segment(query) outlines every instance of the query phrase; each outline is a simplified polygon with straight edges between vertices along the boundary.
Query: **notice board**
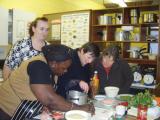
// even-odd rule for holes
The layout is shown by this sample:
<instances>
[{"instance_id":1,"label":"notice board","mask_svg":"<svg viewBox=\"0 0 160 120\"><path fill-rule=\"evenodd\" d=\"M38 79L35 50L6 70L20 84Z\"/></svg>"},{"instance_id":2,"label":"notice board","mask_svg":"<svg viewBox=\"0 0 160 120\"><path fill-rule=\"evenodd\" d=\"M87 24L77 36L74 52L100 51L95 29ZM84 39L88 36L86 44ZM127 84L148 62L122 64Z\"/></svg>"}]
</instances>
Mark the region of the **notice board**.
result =
<instances>
[{"instance_id":1,"label":"notice board","mask_svg":"<svg viewBox=\"0 0 160 120\"><path fill-rule=\"evenodd\" d=\"M87 42L90 41L90 10L83 10L79 11L73 11L69 12L57 13L45 15L44 16L48 18L50 23L49 39L49 43L50 42L58 43L57 42L68 46L72 48L76 48L80 47Z\"/></svg>"},{"instance_id":2,"label":"notice board","mask_svg":"<svg viewBox=\"0 0 160 120\"><path fill-rule=\"evenodd\" d=\"M85 12L83 13L78 13L63 15L61 17L61 43L73 48L77 48L81 46L85 43L89 41L89 20L90 16L89 12Z\"/></svg>"}]
</instances>

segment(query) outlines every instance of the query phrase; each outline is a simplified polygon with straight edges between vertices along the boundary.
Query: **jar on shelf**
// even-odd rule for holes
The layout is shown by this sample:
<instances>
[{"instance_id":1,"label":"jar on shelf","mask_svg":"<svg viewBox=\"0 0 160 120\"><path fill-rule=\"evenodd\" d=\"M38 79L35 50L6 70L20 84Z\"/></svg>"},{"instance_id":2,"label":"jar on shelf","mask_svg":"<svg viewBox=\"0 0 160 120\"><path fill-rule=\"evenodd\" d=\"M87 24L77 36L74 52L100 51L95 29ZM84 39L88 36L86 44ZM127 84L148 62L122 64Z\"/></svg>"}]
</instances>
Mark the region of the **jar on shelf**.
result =
<instances>
[{"instance_id":1,"label":"jar on shelf","mask_svg":"<svg viewBox=\"0 0 160 120\"><path fill-rule=\"evenodd\" d=\"M138 22L138 14L137 9L131 9L130 13L131 19L131 24L137 24Z\"/></svg>"}]
</instances>

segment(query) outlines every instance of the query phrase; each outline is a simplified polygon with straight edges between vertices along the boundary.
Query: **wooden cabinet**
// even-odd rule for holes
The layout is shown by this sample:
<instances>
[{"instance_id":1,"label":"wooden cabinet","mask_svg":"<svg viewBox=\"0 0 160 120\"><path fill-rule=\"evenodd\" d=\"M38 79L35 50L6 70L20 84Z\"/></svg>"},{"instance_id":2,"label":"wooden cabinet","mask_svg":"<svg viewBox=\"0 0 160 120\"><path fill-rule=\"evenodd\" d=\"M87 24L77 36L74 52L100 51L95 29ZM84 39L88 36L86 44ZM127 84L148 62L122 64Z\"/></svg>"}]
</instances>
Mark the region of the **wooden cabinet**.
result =
<instances>
[{"instance_id":1,"label":"wooden cabinet","mask_svg":"<svg viewBox=\"0 0 160 120\"><path fill-rule=\"evenodd\" d=\"M160 10L159 5L151 5L149 6L140 6L121 8L114 8L99 10L93 10L92 13L91 34L91 41L96 42L101 48L102 49L108 44L117 44L120 46L121 50L121 57L126 60L130 63L135 63L143 67L154 68L156 73L154 77L155 77L157 83L159 83L160 81L160 55L159 57L160 52L159 47L160 49L159 25L160 27L159 21L160 23ZM132 52L135 48L136 49L140 50L141 49L144 48L142 56L140 55L139 57L133 56Z\"/></svg>"}]
</instances>

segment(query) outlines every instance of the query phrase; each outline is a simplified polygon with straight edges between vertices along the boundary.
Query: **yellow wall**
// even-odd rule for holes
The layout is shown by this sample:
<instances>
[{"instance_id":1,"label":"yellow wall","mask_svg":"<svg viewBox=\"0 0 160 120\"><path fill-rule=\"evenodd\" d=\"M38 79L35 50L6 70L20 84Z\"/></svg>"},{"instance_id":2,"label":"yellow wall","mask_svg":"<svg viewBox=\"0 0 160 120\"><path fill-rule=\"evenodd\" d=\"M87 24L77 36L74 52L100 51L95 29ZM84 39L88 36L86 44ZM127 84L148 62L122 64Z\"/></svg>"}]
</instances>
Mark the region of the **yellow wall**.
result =
<instances>
[{"instance_id":1,"label":"yellow wall","mask_svg":"<svg viewBox=\"0 0 160 120\"><path fill-rule=\"evenodd\" d=\"M42 16L43 14L47 14L60 12L71 11L79 10L90 9L103 9L104 7L103 5L99 4L92 0L0 0L0 6L5 8L10 9L14 8L30 12L33 12L37 14L37 16Z\"/></svg>"}]
</instances>

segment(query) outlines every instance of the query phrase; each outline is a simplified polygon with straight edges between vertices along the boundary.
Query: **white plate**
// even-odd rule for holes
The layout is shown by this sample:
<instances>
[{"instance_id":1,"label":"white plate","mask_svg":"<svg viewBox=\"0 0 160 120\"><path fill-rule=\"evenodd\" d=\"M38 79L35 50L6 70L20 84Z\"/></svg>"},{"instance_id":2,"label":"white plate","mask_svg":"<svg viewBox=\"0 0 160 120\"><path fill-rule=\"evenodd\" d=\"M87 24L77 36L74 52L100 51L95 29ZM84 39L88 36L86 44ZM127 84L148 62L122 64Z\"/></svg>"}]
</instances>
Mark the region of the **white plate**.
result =
<instances>
[{"instance_id":1,"label":"white plate","mask_svg":"<svg viewBox=\"0 0 160 120\"><path fill-rule=\"evenodd\" d=\"M107 97L104 95L96 95L94 98L95 100L100 101L105 99Z\"/></svg>"},{"instance_id":2,"label":"white plate","mask_svg":"<svg viewBox=\"0 0 160 120\"><path fill-rule=\"evenodd\" d=\"M122 98L119 97L124 96L128 96L133 97L133 95L131 94L120 94L116 96L116 99L122 101L124 101L120 99Z\"/></svg>"},{"instance_id":3,"label":"white plate","mask_svg":"<svg viewBox=\"0 0 160 120\"><path fill-rule=\"evenodd\" d=\"M91 118L91 114L88 113L84 111L80 110L72 110L65 113L65 119L68 120L89 120L87 119Z\"/></svg>"},{"instance_id":4,"label":"white plate","mask_svg":"<svg viewBox=\"0 0 160 120\"><path fill-rule=\"evenodd\" d=\"M119 101L114 99L108 98L107 97L103 100L97 101L98 100L94 101L94 103L95 107L102 108L108 108L106 109L111 108L112 108L112 107L117 105L119 102Z\"/></svg>"}]
</instances>

